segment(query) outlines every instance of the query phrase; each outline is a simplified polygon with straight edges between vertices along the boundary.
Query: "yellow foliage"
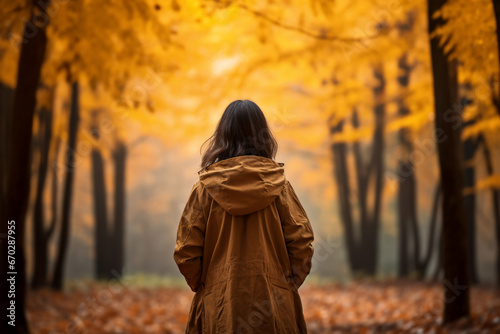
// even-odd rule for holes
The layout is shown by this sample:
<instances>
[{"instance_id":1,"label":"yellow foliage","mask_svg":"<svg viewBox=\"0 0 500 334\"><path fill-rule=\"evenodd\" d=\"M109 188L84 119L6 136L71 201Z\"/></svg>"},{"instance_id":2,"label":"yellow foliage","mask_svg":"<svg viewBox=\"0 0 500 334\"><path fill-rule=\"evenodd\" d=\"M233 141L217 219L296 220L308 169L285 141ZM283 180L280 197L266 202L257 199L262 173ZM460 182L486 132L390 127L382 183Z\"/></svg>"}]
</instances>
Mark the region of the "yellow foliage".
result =
<instances>
[{"instance_id":1,"label":"yellow foliage","mask_svg":"<svg viewBox=\"0 0 500 334\"><path fill-rule=\"evenodd\" d=\"M476 186L475 185L476 190L482 190L491 188L496 189L500 189L500 175L493 175L485 179L479 180L478 179Z\"/></svg>"},{"instance_id":2,"label":"yellow foliage","mask_svg":"<svg viewBox=\"0 0 500 334\"><path fill-rule=\"evenodd\" d=\"M321 170L331 169L330 157L324 157L332 142L366 142L373 137L373 110L376 103L385 104L385 137L390 138L405 127L413 134L433 128L433 99L426 1L360 1L290 0L283 2L264 0L234 1L180 0L162 1L83 0L77 1L52 2L50 21L47 31L48 42L41 82L51 94L40 93L39 105L54 108L54 135L64 142L67 137L67 117L70 100L69 81L79 80L81 84L81 110L80 139L108 154L119 140L135 148L145 138L152 138L167 148L184 148L188 155L210 136L227 104L236 99L252 99L261 106L278 138L290 150L318 152ZM436 15L446 19L448 23L435 32L452 56L460 60L460 84L468 83L472 88L466 93L474 102L465 109L464 120L476 120L463 130L464 139L484 133L494 134L500 127L500 120L492 103L491 77L498 77L498 59L492 3L488 0L454 0L448 2ZM0 16L7 25L0 30L15 37L0 40L0 81L14 87L18 55L12 45L22 32L21 19L29 6L12 2L0 8ZM409 67L408 86L402 85L401 76L406 73L397 65L404 55ZM104 133L104 122L111 127L100 140L93 140L89 130L97 128ZM374 69L382 69L383 95L376 97L374 91L381 83L374 75ZM330 127L346 119L343 132L330 135ZM350 123L354 109L359 113L360 127L355 129ZM305 177L310 185L321 183L312 174ZM398 111L403 104L409 113L401 116Z\"/></svg>"}]
</instances>

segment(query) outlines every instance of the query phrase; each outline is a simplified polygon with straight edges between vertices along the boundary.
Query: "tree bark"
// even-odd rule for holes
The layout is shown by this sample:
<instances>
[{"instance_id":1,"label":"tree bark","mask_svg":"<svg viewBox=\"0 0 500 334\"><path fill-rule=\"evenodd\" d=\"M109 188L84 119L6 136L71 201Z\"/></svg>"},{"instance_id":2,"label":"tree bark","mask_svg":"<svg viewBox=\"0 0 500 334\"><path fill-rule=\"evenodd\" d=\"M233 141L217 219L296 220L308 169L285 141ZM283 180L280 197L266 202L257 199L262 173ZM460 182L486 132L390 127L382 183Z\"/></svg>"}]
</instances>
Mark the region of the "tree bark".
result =
<instances>
[{"instance_id":1,"label":"tree bark","mask_svg":"<svg viewBox=\"0 0 500 334\"><path fill-rule=\"evenodd\" d=\"M95 266L96 278L101 280L118 279L122 276L124 264L125 213L125 179L127 148L122 142L119 141L112 154L114 165L114 197L113 224L111 225L108 217L107 194L104 167L104 160L100 151L98 148L94 148L91 155L92 159L92 177L94 204L95 230Z\"/></svg>"},{"instance_id":2,"label":"tree bark","mask_svg":"<svg viewBox=\"0 0 500 334\"><path fill-rule=\"evenodd\" d=\"M409 210L408 205L408 197L407 195L409 191L408 187L408 183L405 178L399 182L398 187L398 277L404 277L408 276L410 272L409 263L409 258L408 243L409 239L408 224L409 215L408 214ZM405 167L405 162L402 158L399 162L398 170Z\"/></svg>"},{"instance_id":3,"label":"tree bark","mask_svg":"<svg viewBox=\"0 0 500 334\"><path fill-rule=\"evenodd\" d=\"M340 204L341 218L343 224L350 268L354 275L375 276L378 257L378 238L383 182L383 175L384 163L383 159L384 141L385 106L384 102L385 80L381 67L376 67L373 73L379 84L374 89L376 103L374 108L375 120L375 128L373 136L372 153L368 162L363 162L360 145L357 141L353 145L353 150L356 167L357 190L360 214L358 233L353 219L352 206L350 200L349 172L347 166L347 144L343 142L337 142L332 144L333 157L335 166L334 173L337 184L338 196ZM345 120L341 120L336 126L330 128L330 133L334 134L342 131ZM352 123L354 128L360 127L356 108L352 114ZM368 191L373 191L373 203L368 203ZM373 178L374 188L369 188L371 178Z\"/></svg>"},{"instance_id":4,"label":"tree bark","mask_svg":"<svg viewBox=\"0 0 500 334\"><path fill-rule=\"evenodd\" d=\"M412 233L413 239L413 254L412 261L413 265L412 269L418 273L419 266L420 262L420 232L418 224L417 207L417 197L416 180L415 175L413 172L408 179L410 189L408 194L409 198L409 219L408 221L410 225ZM429 242L433 242L430 239Z\"/></svg>"},{"instance_id":5,"label":"tree bark","mask_svg":"<svg viewBox=\"0 0 500 334\"><path fill-rule=\"evenodd\" d=\"M439 244L438 251L438 260L434 272L432 276L432 281L437 282L443 270L443 241L442 243L443 237L443 230L441 229L439 238L438 239Z\"/></svg>"},{"instance_id":6,"label":"tree bark","mask_svg":"<svg viewBox=\"0 0 500 334\"><path fill-rule=\"evenodd\" d=\"M16 271L15 282L16 287L15 296L15 305L16 311L15 326L10 326L4 317L1 327L3 333L30 333L25 313L26 278L24 250L24 237L26 212L29 198L30 182L30 155L31 151L33 118L36 102L36 93L39 83L42 64L44 59L47 41L45 26L37 27L35 14L47 16L45 10L50 1L43 3L32 1L30 19L26 21L23 32L23 42L21 46L18 66L17 85L14 97L11 120L8 156L4 157L7 165L6 193L3 189L0 217L2 221L0 233L6 237L8 229L7 221L15 221L15 270L9 270L7 259L7 242L3 238L0 253L2 264L0 278L1 308L5 311L13 299L8 300L8 291L10 286L7 282L7 272Z\"/></svg>"},{"instance_id":7,"label":"tree bark","mask_svg":"<svg viewBox=\"0 0 500 334\"><path fill-rule=\"evenodd\" d=\"M48 258L47 260L48 240L46 237L43 196L46 182L46 178L48 167L49 152L52 135L52 111L45 108L40 109L40 159L38 171L38 175L33 220L33 233L34 245L33 249L34 269L32 283L32 288L36 289L44 286L47 282L47 274Z\"/></svg>"},{"instance_id":8,"label":"tree bark","mask_svg":"<svg viewBox=\"0 0 500 334\"><path fill-rule=\"evenodd\" d=\"M363 233L368 229L367 194L368 196L368 181L369 173L368 166L364 165L361 151L360 142L356 140L353 144L353 152L355 160L357 185L358 203L360 214L360 223L361 236L359 241L361 245L366 245L368 242L367 237L367 233ZM354 109L352 115L352 124L355 129L359 128L359 119L357 109Z\"/></svg>"},{"instance_id":9,"label":"tree bark","mask_svg":"<svg viewBox=\"0 0 500 334\"><path fill-rule=\"evenodd\" d=\"M423 259L419 262L417 272L419 279L423 279L429 267L430 262L433 252L435 241L435 234L437 226L438 210L440 201L441 193L441 185L439 181L438 182L434 195L432 210L430 225L430 230L428 240L427 249ZM438 252L438 258L442 257L441 256L441 251ZM440 264L437 265L440 266Z\"/></svg>"},{"instance_id":10,"label":"tree bark","mask_svg":"<svg viewBox=\"0 0 500 334\"><path fill-rule=\"evenodd\" d=\"M47 241L50 239L55 229L57 223L58 203L58 181L57 168L53 167L52 170L52 174L51 197L51 208L52 214L51 221L48 228L45 232L45 237ZM52 161L56 162L58 159L61 139L57 137L56 141L53 159Z\"/></svg>"},{"instance_id":11,"label":"tree bark","mask_svg":"<svg viewBox=\"0 0 500 334\"><path fill-rule=\"evenodd\" d=\"M124 143L119 142L114 150L113 155L115 171L114 202L114 223L113 240L112 244L114 245L115 255L113 260L114 266L113 271L111 274L120 278L123 274L123 269L125 260L124 255L125 221L125 203L126 199L125 195L126 189L126 168L127 148Z\"/></svg>"},{"instance_id":12,"label":"tree bark","mask_svg":"<svg viewBox=\"0 0 500 334\"><path fill-rule=\"evenodd\" d=\"M467 232L467 238L469 254L469 270L471 282L473 284L478 284L478 277L476 261L476 245L475 240L476 236L475 227L475 222L476 204L475 206L476 197L474 192L464 194L464 199L466 212ZM465 166L464 167L464 188L469 189L475 187L475 166L472 164L477 146L477 140L473 138L468 138L463 143L463 153ZM465 124L466 127L469 124Z\"/></svg>"},{"instance_id":13,"label":"tree bark","mask_svg":"<svg viewBox=\"0 0 500 334\"><path fill-rule=\"evenodd\" d=\"M500 192L498 189L492 188L492 202L493 214L495 225L495 234L497 247L496 262L496 282L499 287L500 285ZM487 173L489 177L493 176L494 174L493 164L489 147L484 137L481 137L480 141L482 145L483 149L483 154L485 161Z\"/></svg>"},{"instance_id":14,"label":"tree bark","mask_svg":"<svg viewBox=\"0 0 500 334\"><path fill-rule=\"evenodd\" d=\"M109 244L109 235L106 194L107 194L106 187L104 169L104 163L102 155L98 148L93 148L91 155L92 161L92 176L93 192L94 206L95 228L95 273L97 279L109 279L110 261L110 250L114 249Z\"/></svg>"},{"instance_id":15,"label":"tree bark","mask_svg":"<svg viewBox=\"0 0 500 334\"><path fill-rule=\"evenodd\" d=\"M382 67L375 67L373 73L378 82L374 89L375 101L375 106L374 110L375 116L375 127L373 139L372 155L368 171L369 175L366 182L370 180L370 174L373 174L375 184L373 189L374 195L374 199L369 220L368 228L362 231L365 235L364 240L367 240L367 247L364 249L368 252L364 258L366 262L364 267L368 275L373 276L376 274L376 267L378 260L378 242L383 185L384 161L384 139L385 117L385 103L384 99L385 93L385 79Z\"/></svg>"},{"instance_id":16,"label":"tree bark","mask_svg":"<svg viewBox=\"0 0 500 334\"><path fill-rule=\"evenodd\" d=\"M355 234L350 201L350 190L347 163L347 145L343 142L336 142L331 145L332 149L335 167L334 170L334 175L337 182L338 196L340 205L341 219L344 230L344 237L346 241L348 262L352 273L356 275L361 270L358 258L358 245ZM342 132L343 128L344 120L342 120L334 127L330 127L330 133L333 134Z\"/></svg>"},{"instance_id":17,"label":"tree bark","mask_svg":"<svg viewBox=\"0 0 500 334\"><path fill-rule=\"evenodd\" d=\"M76 171L76 149L79 120L79 85L76 80L72 85L71 103L69 125L69 136L65 159L65 175L61 221L61 228L58 251L55 266L52 285L53 289L60 290L63 288L64 269L64 264L68 248L70 231L71 209L73 194L74 178Z\"/></svg>"},{"instance_id":18,"label":"tree bark","mask_svg":"<svg viewBox=\"0 0 500 334\"><path fill-rule=\"evenodd\" d=\"M443 198L443 232L444 308L443 323L448 323L464 316L469 316L469 291L470 285L468 269L467 228L465 217L465 207L462 193L463 185L463 162L461 148L460 132L462 124L461 108L457 108L457 87L456 64L448 61L443 49L436 38L431 38L430 45L432 62L435 116L435 125ZM433 13L442 7L446 0L428 0L429 34L443 23L442 19L433 18Z\"/></svg>"},{"instance_id":19,"label":"tree bark","mask_svg":"<svg viewBox=\"0 0 500 334\"><path fill-rule=\"evenodd\" d=\"M408 179L414 175L414 167L409 158L409 156L413 149L410 137L409 129L405 127L400 129L398 135L399 142L402 150L402 157L399 159L397 172L398 174L398 253L398 276L403 277L410 275L409 233L410 207L411 205L409 196L411 191L413 191L410 187L411 185ZM401 74L398 78L398 83L403 97L406 93L408 88L411 71L411 67L408 63L408 56L405 52L398 60L398 67ZM398 102L398 115L403 118L409 114L409 110L404 101L402 96Z\"/></svg>"},{"instance_id":20,"label":"tree bark","mask_svg":"<svg viewBox=\"0 0 500 334\"><path fill-rule=\"evenodd\" d=\"M500 54L500 0L493 0L494 16L495 16L496 26L497 50L499 56ZM493 95L493 100L495 107L496 105L497 112L500 116L500 92L495 92L494 90ZM498 59L499 63L499 67L500 65L500 56ZM500 82L500 77L496 79Z\"/></svg>"},{"instance_id":21,"label":"tree bark","mask_svg":"<svg viewBox=\"0 0 500 334\"><path fill-rule=\"evenodd\" d=\"M7 162L9 143L11 121L13 104L14 96L14 90L0 82L0 132L0 180L0 188L2 192L2 198L2 202L4 202L4 197L3 197L6 193L7 175Z\"/></svg>"},{"instance_id":22,"label":"tree bark","mask_svg":"<svg viewBox=\"0 0 500 334\"><path fill-rule=\"evenodd\" d=\"M411 158L411 155L414 149L411 137L411 132L408 127L404 127L399 130L398 137L402 151L402 155L398 163L397 175L398 177L398 217L399 237L398 252L399 256L398 263L398 273L400 277L407 276L414 271L420 279L424 278L434 247L434 239L436 223L437 203L439 199L439 192L436 190L432 215L430 222L430 230L428 238L427 252L422 260L420 258L420 232L417 205L417 182L415 174L415 166ZM400 117L405 117L411 113L405 102L405 97L408 93L408 89L412 68L408 61L408 55L405 51L398 60L398 70L399 68L398 83L401 97L398 100L398 113ZM409 43L411 43L412 34L410 34L414 26L416 16L414 12L408 12L405 20L397 24L401 38L409 39Z\"/></svg>"},{"instance_id":23,"label":"tree bark","mask_svg":"<svg viewBox=\"0 0 500 334\"><path fill-rule=\"evenodd\" d=\"M496 189L492 189L492 194L494 217L496 230L497 248L497 260L496 267L497 281L497 285L500 286L500 191ZM495 16L496 26L497 49L499 56L500 54L500 0L493 0L494 16ZM492 164L488 146L483 137L483 152L486 160L489 161L488 171L491 171L491 176L493 173L493 166ZM500 116L500 91L493 91L493 102L497 110L497 112ZM498 57L500 67L500 56L499 58ZM496 79L500 81L500 77Z\"/></svg>"}]
</instances>

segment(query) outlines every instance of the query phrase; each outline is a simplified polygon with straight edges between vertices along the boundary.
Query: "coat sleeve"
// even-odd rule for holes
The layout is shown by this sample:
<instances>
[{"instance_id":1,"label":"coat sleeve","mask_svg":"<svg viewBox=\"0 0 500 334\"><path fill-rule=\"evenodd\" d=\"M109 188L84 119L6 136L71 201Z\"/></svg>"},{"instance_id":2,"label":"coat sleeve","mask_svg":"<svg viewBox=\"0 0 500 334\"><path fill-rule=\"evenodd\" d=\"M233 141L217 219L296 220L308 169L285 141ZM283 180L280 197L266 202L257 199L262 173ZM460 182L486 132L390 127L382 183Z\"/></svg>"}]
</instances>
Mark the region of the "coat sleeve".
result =
<instances>
[{"instance_id":1,"label":"coat sleeve","mask_svg":"<svg viewBox=\"0 0 500 334\"><path fill-rule=\"evenodd\" d=\"M292 186L287 179L282 193L278 198L277 204L281 220L286 245L291 267L291 272L287 274L296 288L300 287L309 273L310 273L314 248L312 244L314 237L313 231L308 217L295 192Z\"/></svg>"},{"instance_id":2,"label":"coat sleeve","mask_svg":"<svg viewBox=\"0 0 500 334\"><path fill-rule=\"evenodd\" d=\"M174 253L174 259L180 271L185 278L192 291L196 292L200 285L202 269L203 251L204 247L206 220L204 214L200 182L198 180L193 187L191 193L182 213L177 231L176 243Z\"/></svg>"}]
</instances>

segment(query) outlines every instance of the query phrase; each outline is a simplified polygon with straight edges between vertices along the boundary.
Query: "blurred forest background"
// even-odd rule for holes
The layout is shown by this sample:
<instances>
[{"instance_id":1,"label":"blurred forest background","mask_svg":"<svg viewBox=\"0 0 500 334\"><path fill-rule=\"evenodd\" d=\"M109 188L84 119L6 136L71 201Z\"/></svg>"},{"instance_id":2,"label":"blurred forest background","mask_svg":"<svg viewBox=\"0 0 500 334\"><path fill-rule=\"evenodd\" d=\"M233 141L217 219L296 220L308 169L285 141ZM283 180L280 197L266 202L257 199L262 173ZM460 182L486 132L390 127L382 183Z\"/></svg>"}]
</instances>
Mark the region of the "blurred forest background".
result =
<instances>
[{"instance_id":1,"label":"blurred forest background","mask_svg":"<svg viewBox=\"0 0 500 334\"><path fill-rule=\"evenodd\" d=\"M284 162L286 172L310 218L316 236L313 268L302 293L306 306L320 307L306 295L322 294L321 286L329 286L333 295L342 293L330 287L371 278L379 282L401 282L395 278L408 279L414 284L431 284L445 278L467 277L467 283L489 290L500 283L500 139L499 34L500 2L495 0L380 1L272 0L169 0L105 1L85 0L3 1L0 7L0 73L2 221L16 219L18 293L25 282L31 296L30 326L39 329L67 325L40 320L62 316L57 313L36 315L63 296L50 291L89 281L139 281L138 285L159 284L164 287L186 287L173 260L175 236L181 213L200 166L200 145L212 134L225 106L235 99L253 99L264 112L279 143L277 161ZM498 324L500 301L495 298L496 311L488 313L483 323ZM419 285L413 289L440 295L436 286ZM309 322L327 315L305 308ZM191 295L176 290L186 299L181 314L187 314ZM471 298L471 304L489 298ZM370 295L352 288L353 294ZM319 329L333 325L323 321ZM374 292L388 287L375 285Z\"/></svg>"}]
</instances>

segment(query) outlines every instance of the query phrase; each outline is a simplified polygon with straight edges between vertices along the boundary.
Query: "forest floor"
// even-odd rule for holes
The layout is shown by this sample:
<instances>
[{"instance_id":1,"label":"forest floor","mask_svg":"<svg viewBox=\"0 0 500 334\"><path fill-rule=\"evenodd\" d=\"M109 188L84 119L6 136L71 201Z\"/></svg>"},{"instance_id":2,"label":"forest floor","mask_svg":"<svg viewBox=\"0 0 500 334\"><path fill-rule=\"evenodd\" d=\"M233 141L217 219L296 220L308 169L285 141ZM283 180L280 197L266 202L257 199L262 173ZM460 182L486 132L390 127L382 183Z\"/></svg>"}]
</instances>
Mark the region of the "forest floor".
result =
<instances>
[{"instance_id":1,"label":"forest floor","mask_svg":"<svg viewBox=\"0 0 500 334\"><path fill-rule=\"evenodd\" d=\"M472 287L471 292L471 318L460 320L455 324L445 327L440 326L443 303L442 287L436 284L402 281L381 282L356 282L345 285L333 284L322 286L309 285L299 288L308 329L310 334L325 333L500 333L500 291L486 287ZM32 333L37 334L81 333L184 333L193 292L184 288L172 287L145 287L114 284L91 283L70 287L64 292L55 292L43 290L29 292L27 309Z\"/></svg>"}]
</instances>

